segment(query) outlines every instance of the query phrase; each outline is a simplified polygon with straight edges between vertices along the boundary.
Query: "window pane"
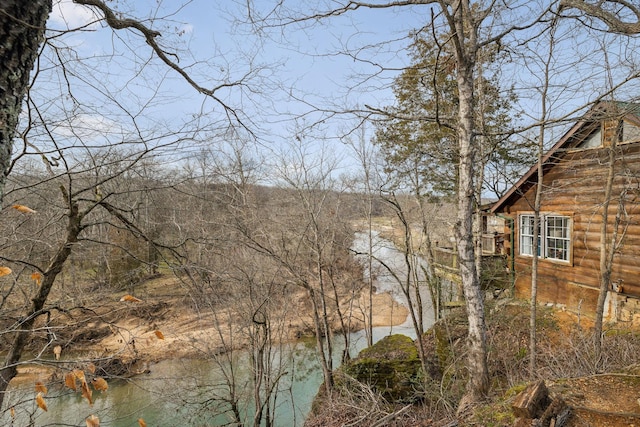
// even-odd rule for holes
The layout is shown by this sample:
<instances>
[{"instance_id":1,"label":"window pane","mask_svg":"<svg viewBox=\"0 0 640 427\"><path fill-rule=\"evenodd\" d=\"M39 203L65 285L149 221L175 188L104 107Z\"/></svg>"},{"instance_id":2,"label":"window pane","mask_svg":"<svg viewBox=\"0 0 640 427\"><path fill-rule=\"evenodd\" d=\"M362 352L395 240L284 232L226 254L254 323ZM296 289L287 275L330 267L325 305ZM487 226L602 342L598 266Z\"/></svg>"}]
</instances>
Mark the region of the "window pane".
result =
<instances>
[{"instance_id":1,"label":"window pane","mask_svg":"<svg viewBox=\"0 0 640 427\"><path fill-rule=\"evenodd\" d=\"M525 255L533 255L533 225L534 217L531 215L520 215L520 254Z\"/></svg>"},{"instance_id":2,"label":"window pane","mask_svg":"<svg viewBox=\"0 0 640 427\"><path fill-rule=\"evenodd\" d=\"M570 237L569 232L569 217L548 215L545 222L545 232L546 236L545 241L545 257L552 259L556 259L565 261L569 260Z\"/></svg>"}]
</instances>

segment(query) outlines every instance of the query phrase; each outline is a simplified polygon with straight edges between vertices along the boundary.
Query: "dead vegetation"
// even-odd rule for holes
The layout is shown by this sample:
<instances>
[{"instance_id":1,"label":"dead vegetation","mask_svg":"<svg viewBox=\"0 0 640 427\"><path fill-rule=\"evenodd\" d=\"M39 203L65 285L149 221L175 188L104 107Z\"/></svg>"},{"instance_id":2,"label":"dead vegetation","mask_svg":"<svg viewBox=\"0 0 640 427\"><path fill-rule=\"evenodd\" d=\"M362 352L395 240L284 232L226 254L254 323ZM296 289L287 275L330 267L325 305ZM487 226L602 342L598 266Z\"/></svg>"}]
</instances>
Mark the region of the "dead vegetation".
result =
<instances>
[{"instance_id":1,"label":"dead vegetation","mask_svg":"<svg viewBox=\"0 0 640 427\"><path fill-rule=\"evenodd\" d=\"M402 426L513 426L516 421L511 407L517 395L530 383L541 380L545 381L552 399L561 398L571 407L571 414L565 426L629 426L640 421L640 407L637 400L640 381L640 333L611 326L605 335L602 357L596 361L590 323L573 314L549 308L540 308L538 318L538 370L533 377L528 373L528 306L511 300L489 301L487 308L489 363L492 386L487 401L461 418L456 416L457 403L463 394L467 378L464 366L465 357L466 317L462 310L454 312L424 335L423 339L430 355L431 371L424 378L420 387L415 389L415 404L409 405L385 400L375 386L363 385L349 378L342 381L336 395L317 404L306 426L371 425Z\"/></svg>"}]
</instances>

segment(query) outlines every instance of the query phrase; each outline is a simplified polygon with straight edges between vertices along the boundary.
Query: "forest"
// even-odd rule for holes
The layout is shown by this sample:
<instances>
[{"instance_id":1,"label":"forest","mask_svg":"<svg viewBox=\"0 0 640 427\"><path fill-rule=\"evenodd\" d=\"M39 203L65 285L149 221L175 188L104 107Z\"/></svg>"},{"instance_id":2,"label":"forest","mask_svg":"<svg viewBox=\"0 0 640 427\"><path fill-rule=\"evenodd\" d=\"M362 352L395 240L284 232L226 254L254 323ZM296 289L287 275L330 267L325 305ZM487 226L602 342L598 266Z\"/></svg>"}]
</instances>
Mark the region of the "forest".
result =
<instances>
[{"instance_id":1,"label":"forest","mask_svg":"<svg viewBox=\"0 0 640 427\"><path fill-rule=\"evenodd\" d=\"M623 0L482 1L454 0L351 1L149 2L87 0L0 1L0 203L0 357L0 417L6 425L186 425L511 425L518 422L508 405L533 382L549 379L555 413L542 415L542 424L561 426L567 405L595 425L612 416L622 425L638 417L635 402L594 409L560 390L560 379L583 378L566 386L584 393L608 384L612 390L635 389L637 335L605 325L599 301L595 319L583 319L580 313L558 313L536 305L537 258L531 262L531 301L517 301L484 285L478 222L486 201L499 199L526 171L537 165L541 183L545 151L593 106L604 101L638 102L640 7ZM177 369L166 367L164 401L176 405L179 421L114 415L118 404L103 407L117 384L131 384L157 372L169 358L200 360L221 376L199 385L197 372L189 397L168 396ZM445 309L444 294L451 289L434 274L434 248L445 241L457 259L459 301ZM296 409L295 372L312 359L318 365L313 404ZM376 381L367 360L389 362L402 390L389 390ZM600 286L606 291L612 284L607 268L610 233L603 220ZM406 325L413 339L384 337L375 347L377 327ZM66 408L74 398L82 408L71 421L45 417L54 407ZM625 383L588 383L589 376L607 374ZM540 195L531 203L533 229L538 228ZM352 346L358 330L365 340L360 358ZM313 351L302 362L294 357L304 344ZM611 193L601 208L604 216L616 201ZM398 293L380 292L384 276ZM283 406L291 407L292 419L280 419Z\"/></svg>"}]
</instances>

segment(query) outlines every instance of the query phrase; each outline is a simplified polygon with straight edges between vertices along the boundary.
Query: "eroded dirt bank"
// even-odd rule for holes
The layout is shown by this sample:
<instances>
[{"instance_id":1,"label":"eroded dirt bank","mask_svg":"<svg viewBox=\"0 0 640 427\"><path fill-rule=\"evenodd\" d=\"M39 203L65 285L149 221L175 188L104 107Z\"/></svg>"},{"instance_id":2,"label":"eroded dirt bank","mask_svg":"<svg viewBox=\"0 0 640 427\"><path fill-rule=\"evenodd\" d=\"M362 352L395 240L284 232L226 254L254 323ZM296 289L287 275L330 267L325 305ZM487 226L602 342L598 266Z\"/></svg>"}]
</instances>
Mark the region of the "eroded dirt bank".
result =
<instances>
[{"instance_id":1,"label":"eroded dirt bank","mask_svg":"<svg viewBox=\"0 0 640 427\"><path fill-rule=\"evenodd\" d=\"M175 278L168 276L150 280L136 288L135 295L138 301L122 301L123 293L100 298L98 308L90 310L74 309L56 319L54 323L55 339L51 341L51 334L42 334L32 348L37 350L50 341L43 355L53 358L56 345L62 347L61 360L95 360L98 366L102 366L112 375L133 375L144 371L150 363L172 358L206 358L230 348L243 348L248 342L247 331L232 320L236 314L230 309L215 309L199 305L184 292ZM313 334L313 323L304 291L293 292L274 323L277 337L284 340L293 340ZM373 295L373 326L400 325L407 319L407 310L386 293ZM347 314L348 326L353 332L364 328L364 314L368 308L367 296L364 291L357 299L346 299L341 304L343 313ZM21 367L17 381L28 381L51 373L55 370L47 365ZM337 332L340 328L340 323L334 313L332 324Z\"/></svg>"}]
</instances>

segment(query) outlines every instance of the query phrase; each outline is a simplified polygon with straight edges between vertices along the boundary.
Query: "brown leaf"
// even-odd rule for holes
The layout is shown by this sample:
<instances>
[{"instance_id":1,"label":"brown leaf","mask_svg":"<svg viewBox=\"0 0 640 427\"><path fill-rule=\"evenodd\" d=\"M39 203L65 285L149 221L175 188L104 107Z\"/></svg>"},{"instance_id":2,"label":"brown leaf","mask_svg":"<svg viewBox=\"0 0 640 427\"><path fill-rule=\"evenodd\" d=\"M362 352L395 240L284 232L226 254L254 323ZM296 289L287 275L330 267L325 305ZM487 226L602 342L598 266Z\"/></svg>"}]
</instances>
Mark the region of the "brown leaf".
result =
<instances>
[{"instance_id":1,"label":"brown leaf","mask_svg":"<svg viewBox=\"0 0 640 427\"><path fill-rule=\"evenodd\" d=\"M36 213L36 211L28 207L23 205L16 204L12 206L12 207L20 212L25 213Z\"/></svg>"},{"instance_id":2,"label":"brown leaf","mask_svg":"<svg viewBox=\"0 0 640 427\"><path fill-rule=\"evenodd\" d=\"M56 345L53 349L53 352L56 360L59 360L62 350L62 348L60 345Z\"/></svg>"},{"instance_id":3,"label":"brown leaf","mask_svg":"<svg viewBox=\"0 0 640 427\"><path fill-rule=\"evenodd\" d=\"M9 267L1 266L0 269L0 277L8 275L12 273L12 271Z\"/></svg>"},{"instance_id":4,"label":"brown leaf","mask_svg":"<svg viewBox=\"0 0 640 427\"><path fill-rule=\"evenodd\" d=\"M100 423L99 418L94 415L90 415L86 420L86 426L89 427L99 427L100 425Z\"/></svg>"},{"instance_id":5,"label":"brown leaf","mask_svg":"<svg viewBox=\"0 0 640 427\"><path fill-rule=\"evenodd\" d=\"M164 336L162 332L159 330L155 330L154 333L157 338L161 340L164 340Z\"/></svg>"},{"instance_id":6,"label":"brown leaf","mask_svg":"<svg viewBox=\"0 0 640 427\"><path fill-rule=\"evenodd\" d=\"M107 381L100 377L96 377L92 382L92 384L93 388L97 391L105 391L108 389L108 385Z\"/></svg>"},{"instance_id":7,"label":"brown leaf","mask_svg":"<svg viewBox=\"0 0 640 427\"><path fill-rule=\"evenodd\" d=\"M40 392L45 395L46 395L48 391L47 388L42 382L39 381L35 383L35 390L36 392Z\"/></svg>"},{"instance_id":8,"label":"brown leaf","mask_svg":"<svg viewBox=\"0 0 640 427\"><path fill-rule=\"evenodd\" d=\"M96 370L96 366L91 362L90 361L87 365L87 369L90 373L94 374Z\"/></svg>"},{"instance_id":9,"label":"brown leaf","mask_svg":"<svg viewBox=\"0 0 640 427\"><path fill-rule=\"evenodd\" d=\"M43 394L39 392L36 396L36 402L38 407L45 411L47 411L47 406L45 401L42 395Z\"/></svg>"},{"instance_id":10,"label":"brown leaf","mask_svg":"<svg viewBox=\"0 0 640 427\"><path fill-rule=\"evenodd\" d=\"M73 372L70 372L65 375L65 386L73 390L73 391L77 391L76 376Z\"/></svg>"},{"instance_id":11,"label":"brown leaf","mask_svg":"<svg viewBox=\"0 0 640 427\"><path fill-rule=\"evenodd\" d=\"M31 274L31 279L35 281L36 285L40 286L42 278L42 274L38 272L35 272Z\"/></svg>"},{"instance_id":12,"label":"brown leaf","mask_svg":"<svg viewBox=\"0 0 640 427\"><path fill-rule=\"evenodd\" d=\"M12 406L10 409L10 414L12 419L15 419L16 414L15 411L15 407Z\"/></svg>"},{"instance_id":13,"label":"brown leaf","mask_svg":"<svg viewBox=\"0 0 640 427\"><path fill-rule=\"evenodd\" d=\"M145 421L141 418L139 418L138 421L139 426L142 427L146 427L147 425Z\"/></svg>"},{"instance_id":14,"label":"brown leaf","mask_svg":"<svg viewBox=\"0 0 640 427\"><path fill-rule=\"evenodd\" d=\"M77 369L75 369L72 371L76 378L80 380L81 382L85 382L85 375L83 370Z\"/></svg>"},{"instance_id":15,"label":"brown leaf","mask_svg":"<svg viewBox=\"0 0 640 427\"><path fill-rule=\"evenodd\" d=\"M92 405L92 392L88 385L86 381L82 381L81 386L82 392L82 396L86 398L90 404L88 405Z\"/></svg>"},{"instance_id":16,"label":"brown leaf","mask_svg":"<svg viewBox=\"0 0 640 427\"><path fill-rule=\"evenodd\" d=\"M143 301L131 295L125 295L120 299L121 303L123 301L139 303Z\"/></svg>"}]
</instances>

